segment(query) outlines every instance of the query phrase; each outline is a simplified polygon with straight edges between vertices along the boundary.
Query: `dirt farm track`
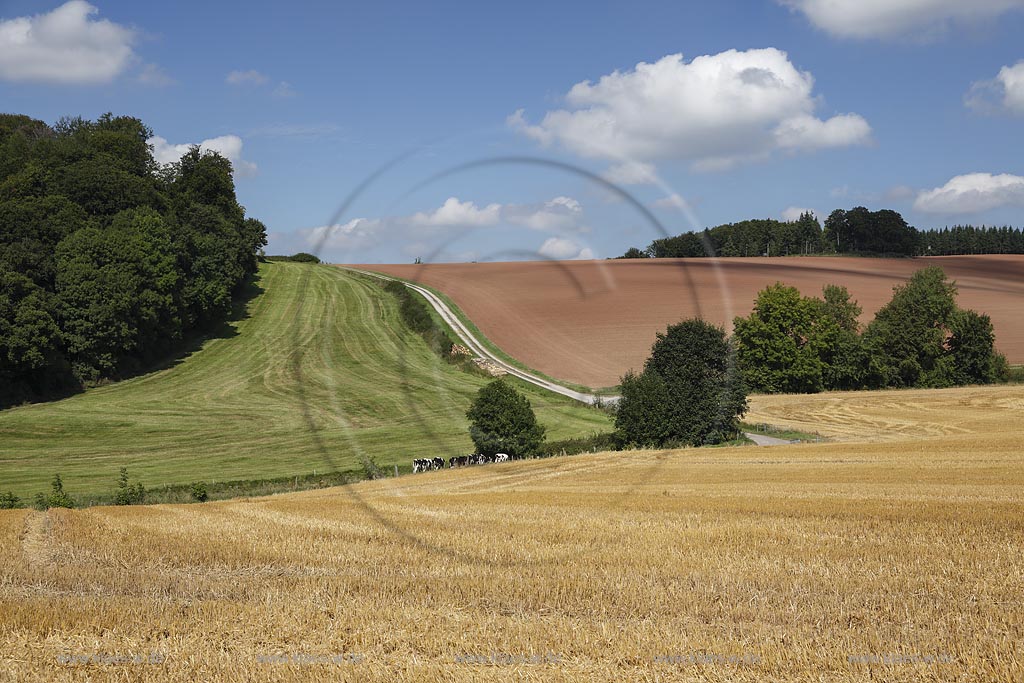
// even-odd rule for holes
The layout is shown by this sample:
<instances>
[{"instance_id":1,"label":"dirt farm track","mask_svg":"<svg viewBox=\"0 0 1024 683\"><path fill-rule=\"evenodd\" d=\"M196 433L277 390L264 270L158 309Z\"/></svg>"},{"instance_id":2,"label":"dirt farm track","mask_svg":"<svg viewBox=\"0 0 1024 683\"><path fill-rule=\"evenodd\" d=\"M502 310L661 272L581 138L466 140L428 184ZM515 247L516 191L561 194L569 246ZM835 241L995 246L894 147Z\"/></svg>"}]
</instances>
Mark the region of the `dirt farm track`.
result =
<instances>
[{"instance_id":1,"label":"dirt farm track","mask_svg":"<svg viewBox=\"0 0 1024 683\"><path fill-rule=\"evenodd\" d=\"M798 287L804 295L819 294L825 284L845 285L864 310L862 321L866 322L891 298L892 287L905 281L916 269L939 264L958 285L960 305L990 315L996 328L997 346L1014 364L1024 361L1024 255L986 255L898 259L823 257L561 261L365 266L359 267L420 282L450 297L488 339L517 360L554 378L594 387L614 386L627 368L640 368L658 331L681 319L697 315L730 327L733 316L749 314L757 291L777 281Z\"/></svg>"}]
</instances>

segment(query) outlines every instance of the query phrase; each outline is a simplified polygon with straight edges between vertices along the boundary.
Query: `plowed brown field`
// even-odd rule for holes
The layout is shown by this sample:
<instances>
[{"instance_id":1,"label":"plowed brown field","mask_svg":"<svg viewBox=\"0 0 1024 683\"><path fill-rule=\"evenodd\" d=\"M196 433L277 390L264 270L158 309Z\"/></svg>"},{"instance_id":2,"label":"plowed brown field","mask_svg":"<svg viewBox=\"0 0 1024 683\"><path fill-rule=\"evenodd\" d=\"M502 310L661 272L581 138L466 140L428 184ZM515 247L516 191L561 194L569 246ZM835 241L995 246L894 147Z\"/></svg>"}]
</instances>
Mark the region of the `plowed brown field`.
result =
<instances>
[{"instance_id":1,"label":"plowed brown field","mask_svg":"<svg viewBox=\"0 0 1024 683\"><path fill-rule=\"evenodd\" d=\"M373 265L361 267L421 282L449 296L487 337L510 356L552 377L593 387L615 386L626 369L641 367L657 332L678 320L699 314L717 324L730 325L733 316L749 314L757 291L777 281L798 287L805 295L819 295L824 284L845 285L864 308L864 323L891 298L893 286L905 281L913 272L929 265L940 265L959 286L959 305L989 314L995 324L998 346L1013 363L1024 363L1024 255L987 255L897 259L825 257L639 260L403 265Z\"/></svg>"}]
</instances>

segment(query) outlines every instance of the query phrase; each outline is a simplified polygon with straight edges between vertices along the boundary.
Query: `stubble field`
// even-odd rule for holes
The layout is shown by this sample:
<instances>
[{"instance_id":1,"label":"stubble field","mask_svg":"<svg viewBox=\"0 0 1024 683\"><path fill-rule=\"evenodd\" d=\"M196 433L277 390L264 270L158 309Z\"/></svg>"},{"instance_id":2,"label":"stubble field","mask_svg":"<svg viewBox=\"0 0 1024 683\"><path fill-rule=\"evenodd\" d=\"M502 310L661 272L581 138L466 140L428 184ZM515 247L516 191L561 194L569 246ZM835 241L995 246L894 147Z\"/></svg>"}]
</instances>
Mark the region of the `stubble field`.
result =
<instances>
[{"instance_id":1,"label":"stubble field","mask_svg":"<svg viewBox=\"0 0 1024 683\"><path fill-rule=\"evenodd\" d=\"M907 280L915 271L930 265L940 265L959 286L959 305L991 315L996 330L997 346L1014 364L1024 362L1024 255L988 255L899 259L824 257L612 260L608 261L556 261L406 265L368 265L364 268L420 282L450 297L489 340L511 357L551 377L594 388L613 387L628 368L640 369L658 332L683 318L698 316L731 329L732 317L749 314L758 291L778 281L797 287L803 294L820 296L824 284L845 285L864 310L864 324L892 297L892 287Z\"/></svg>"},{"instance_id":2,"label":"stubble field","mask_svg":"<svg viewBox=\"0 0 1024 683\"><path fill-rule=\"evenodd\" d=\"M849 441L804 445L598 454L446 471L295 494L197 505L0 512L0 675L16 680L275 680L444 681L448 680L1013 681L1024 679L1024 429L1019 418L1024 392L1019 386L922 392L884 392L757 400L755 415L795 417L803 400L819 428ZM947 431L936 431L938 416L954 416Z\"/></svg>"}]
</instances>

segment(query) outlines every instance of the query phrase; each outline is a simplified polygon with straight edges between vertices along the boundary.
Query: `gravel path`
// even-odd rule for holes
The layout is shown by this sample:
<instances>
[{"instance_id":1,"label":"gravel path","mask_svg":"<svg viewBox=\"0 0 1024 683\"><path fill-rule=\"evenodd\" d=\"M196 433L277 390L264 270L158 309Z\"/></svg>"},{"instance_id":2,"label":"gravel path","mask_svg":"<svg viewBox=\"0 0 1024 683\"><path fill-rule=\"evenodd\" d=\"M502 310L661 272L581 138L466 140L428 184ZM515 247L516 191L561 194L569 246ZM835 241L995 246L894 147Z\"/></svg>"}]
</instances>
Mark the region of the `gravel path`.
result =
<instances>
[{"instance_id":1,"label":"gravel path","mask_svg":"<svg viewBox=\"0 0 1024 683\"><path fill-rule=\"evenodd\" d=\"M745 436L754 442L757 446L768 446L787 445L794 442L791 441L754 433L744 433Z\"/></svg>"}]
</instances>

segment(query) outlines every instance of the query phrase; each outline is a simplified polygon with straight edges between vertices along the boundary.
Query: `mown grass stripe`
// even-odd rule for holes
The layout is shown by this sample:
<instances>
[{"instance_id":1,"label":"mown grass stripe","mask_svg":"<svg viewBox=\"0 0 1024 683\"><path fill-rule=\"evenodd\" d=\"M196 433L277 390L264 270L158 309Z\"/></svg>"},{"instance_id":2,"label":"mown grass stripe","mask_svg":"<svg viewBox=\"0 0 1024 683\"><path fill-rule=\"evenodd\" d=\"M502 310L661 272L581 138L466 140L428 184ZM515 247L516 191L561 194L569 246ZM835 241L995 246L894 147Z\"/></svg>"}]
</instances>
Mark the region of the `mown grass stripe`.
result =
<instances>
[{"instance_id":1,"label":"mown grass stripe","mask_svg":"<svg viewBox=\"0 0 1024 683\"><path fill-rule=\"evenodd\" d=\"M246 305L248 316L230 324L226 336L207 340L198 351L162 370L56 402L19 407L0 413L0 489L26 498L47 489L54 472L60 472L70 494L97 494L113 490L121 466L147 486L206 481L260 479L359 468L358 451L372 455L381 465L406 464L413 457L456 454L471 451L464 412L474 394L488 379L460 371L436 356L419 336L404 329L394 299L378 284L332 267L289 263L261 265L257 284L263 291ZM608 415L519 382L554 440L610 430ZM309 429L314 428L324 451L317 450Z\"/></svg>"}]
</instances>

